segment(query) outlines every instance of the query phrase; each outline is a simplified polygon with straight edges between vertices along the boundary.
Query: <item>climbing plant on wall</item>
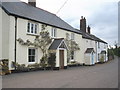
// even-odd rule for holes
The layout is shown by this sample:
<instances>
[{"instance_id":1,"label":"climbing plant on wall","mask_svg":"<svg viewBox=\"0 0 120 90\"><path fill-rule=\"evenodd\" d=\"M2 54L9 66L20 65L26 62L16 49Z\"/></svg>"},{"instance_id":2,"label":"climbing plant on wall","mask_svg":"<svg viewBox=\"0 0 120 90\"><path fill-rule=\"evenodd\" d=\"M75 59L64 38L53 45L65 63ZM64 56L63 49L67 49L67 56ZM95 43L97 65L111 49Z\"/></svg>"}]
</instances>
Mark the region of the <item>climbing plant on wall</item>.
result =
<instances>
[{"instance_id":1,"label":"climbing plant on wall","mask_svg":"<svg viewBox=\"0 0 120 90\"><path fill-rule=\"evenodd\" d=\"M40 48L43 54L41 61L41 63L45 64L47 61L48 53L47 55L48 51L48 45L51 44L52 40L50 36L48 31L44 30L43 29L40 33L40 35L35 37L34 42L32 42L29 40L27 40L25 41L20 38L16 40L22 45L25 45L30 46L30 45ZM45 66L44 64L43 66ZM44 27L44 29L45 29L45 28Z\"/></svg>"},{"instance_id":2,"label":"climbing plant on wall","mask_svg":"<svg viewBox=\"0 0 120 90\"><path fill-rule=\"evenodd\" d=\"M76 41L73 40L68 38L67 33L66 35L67 39L66 37L65 41L69 49L68 51L67 49L67 56L69 58L67 58L69 62L71 56L71 52L74 51L80 50L80 48Z\"/></svg>"}]
</instances>

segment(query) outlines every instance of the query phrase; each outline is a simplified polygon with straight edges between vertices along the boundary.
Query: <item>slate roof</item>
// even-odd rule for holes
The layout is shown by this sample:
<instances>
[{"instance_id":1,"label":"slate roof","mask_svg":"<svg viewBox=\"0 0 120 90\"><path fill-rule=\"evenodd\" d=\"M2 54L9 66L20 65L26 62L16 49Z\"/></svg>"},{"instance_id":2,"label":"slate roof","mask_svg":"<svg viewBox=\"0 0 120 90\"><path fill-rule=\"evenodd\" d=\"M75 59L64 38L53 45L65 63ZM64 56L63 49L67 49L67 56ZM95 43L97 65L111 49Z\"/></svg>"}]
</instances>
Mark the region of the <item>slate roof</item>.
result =
<instances>
[{"instance_id":1,"label":"slate roof","mask_svg":"<svg viewBox=\"0 0 120 90\"><path fill-rule=\"evenodd\" d=\"M92 48L86 48L88 49L84 52L86 53L90 53L94 52L94 49Z\"/></svg>"},{"instance_id":2,"label":"slate roof","mask_svg":"<svg viewBox=\"0 0 120 90\"><path fill-rule=\"evenodd\" d=\"M104 50L100 52L102 53L100 54L106 54L106 51Z\"/></svg>"},{"instance_id":3,"label":"slate roof","mask_svg":"<svg viewBox=\"0 0 120 90\"><path fill-rule=\"evenodd\" d=\"M63 38L59 38L61 39L54 39L53 43L50 45L49 50L56 50L63 40Z\"/></svg>"},{"instance_id":4,"label":"slate roof","mask_svg":"<svg viewBox=\"0 0 120 90\"><path fill-rule=\"evenodd\" d=\"M96 41L102 42L107 44L108 43L104 41L94 35L90 34L91 37L94 38L95 42Z\"/></svg>"},{"instance_id":5,"label":"slate roof","mask_svg":"<svg viewBox=\"0 0 120 90\"><path fill-rule=\"evenodd\" d=\"M93 35L91 35L87 33L85 33L82 31L74 28L60 18L54 14L44 10L37 7L34 7L26 3L22 2L18 0L20 2L2 2L2 5L1 4L0 2L0 7L2 6L2 7L7 14L15 16L22 18L31 20L45 24L60 28L65 30L73 32L79 34L81 34L83 38L85 38L98 41L105 43L107 43Z\"/></svg>"},{"instance_id":6,"label":"slate roof","mask_svg":"<svg viewBox=\"0 0 120 90\"><path fill-rule=\"evenodd\" d=\"M94 35L87 33L86 33L81 30L75 29L78 30L82 35L82 37L88 39L100 42L106 43L106 44L108 43L104 41Z\"/></svg>"},{"instance_id":7,"label":"slate roof","mask_svg":"<svg viewBox=\"0 0 120 90\"><path fill-rule=\"evenodd\" d=\"M75 32L75 29L60 18L54 14L44 10L37 7L34 7L26 3L19 1L21 2L2 2L2 8L10 15L17 16L19 17L28 19L36 21L42 23L53 26L64 29Z\"/></svg>"}]
</instances>

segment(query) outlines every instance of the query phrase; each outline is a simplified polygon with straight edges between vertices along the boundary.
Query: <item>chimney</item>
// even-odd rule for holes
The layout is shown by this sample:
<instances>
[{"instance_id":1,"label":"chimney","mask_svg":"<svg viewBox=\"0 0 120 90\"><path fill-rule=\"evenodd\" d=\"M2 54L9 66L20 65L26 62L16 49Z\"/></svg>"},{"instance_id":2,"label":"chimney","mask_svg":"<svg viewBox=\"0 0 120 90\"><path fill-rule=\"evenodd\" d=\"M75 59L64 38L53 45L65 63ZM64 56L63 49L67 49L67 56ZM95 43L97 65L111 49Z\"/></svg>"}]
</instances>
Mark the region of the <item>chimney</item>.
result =
<instances>
[{"instance_id":1,"label":"chimney","mask_svg":"<svg viewBox=\"0 0 120 90\"><path fill-rule=\"evenodd\" d=\"M36 7L36 0L28 0L28 4L32 6Z\"/></svg>"},{"instance_id":2,"label":"chimney","mask_svg":"<svg viewBox=\"0 0 120 90\"><path fill-rule=\"evenodd\" d=\"M86 20L84 16L84 19L82 15L81 17L80 22L80 30L83 30L81 31L86 32Z\"/></svg>"},{"instance_id":3,"label":"chimney","mask_svg":"<svg viewBox=\"0 0 120 90\"><path fill-rule=\"evenodd\" d=\"M89 25L88 24L87 31L90 35L91 32L90 29L91 29Z\"/></svg>"}]
</instances>

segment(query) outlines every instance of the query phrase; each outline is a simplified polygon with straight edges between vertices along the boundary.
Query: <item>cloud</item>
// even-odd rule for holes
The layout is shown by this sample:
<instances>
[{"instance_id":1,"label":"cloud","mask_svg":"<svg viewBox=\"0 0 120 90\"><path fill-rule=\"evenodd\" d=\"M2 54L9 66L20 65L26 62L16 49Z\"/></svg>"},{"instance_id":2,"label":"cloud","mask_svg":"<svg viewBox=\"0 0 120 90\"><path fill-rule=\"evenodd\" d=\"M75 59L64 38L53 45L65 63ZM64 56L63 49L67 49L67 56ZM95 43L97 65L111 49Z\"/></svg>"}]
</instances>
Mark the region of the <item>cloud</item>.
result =
<instances>
[{"instance_id":1,"label":"cloud","mask_svg":"<svg viewBox=\"0 0 120 90\"><path fill-rule=\"evenodd\" d=\"M71 6L67 6L64 8L65 9L61 11L60 16L71 25L76 28L79 28L80 24L80 19L82 15L85 16L86 16L87 20L87 25L88 23L91 27L92 33L100 38L101 38L106 41L110 44L114 44L115 41L118 41L118 21L117 23L118 17L117 2L102 2L100 3L96 2L94 3L96 5L93 5L93 3L91 3L89 5L88 3L81 6L80 5L84 3L82 3L79 5L78 1L76 5L75 3L75 7L74 7L68 3L68 5L69 5ZM66 13L65 11L69 8L69 9ZM72 9L69 7L72 6ZM74 5L74 2L70 2L73 3Z\"/></svg>"}]
</instances>

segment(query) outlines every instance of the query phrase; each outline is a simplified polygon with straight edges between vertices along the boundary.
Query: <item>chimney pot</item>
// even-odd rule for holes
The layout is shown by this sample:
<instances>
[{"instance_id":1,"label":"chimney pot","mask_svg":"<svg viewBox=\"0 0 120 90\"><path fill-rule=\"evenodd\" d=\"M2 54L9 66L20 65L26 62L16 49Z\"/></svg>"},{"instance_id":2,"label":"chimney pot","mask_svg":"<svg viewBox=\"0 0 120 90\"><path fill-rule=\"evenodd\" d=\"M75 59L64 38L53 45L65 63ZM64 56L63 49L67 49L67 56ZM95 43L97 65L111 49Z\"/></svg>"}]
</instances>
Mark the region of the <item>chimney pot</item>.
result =
<instances>
[{"instance_id":1,"label":"chimney pot","mask_svg":"<svg viewBox=\"0 0 120 90\"><path fill-rule=\"evenodd\" d=\"M90 35L91 32L90 29L91 29L89 25L88 24L87 31Z\"/></svg>"},{"instance_id":2,"label":"chimney pot","mask_svg":"<svg viewBox=\"0 0 120 90\"><path fill-rule=\"evenodd\" d=\"M36 0L28 0L28 4L30 4L32 6L36 7Z\"/></svg>"}]
</instances>

